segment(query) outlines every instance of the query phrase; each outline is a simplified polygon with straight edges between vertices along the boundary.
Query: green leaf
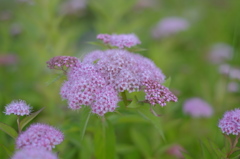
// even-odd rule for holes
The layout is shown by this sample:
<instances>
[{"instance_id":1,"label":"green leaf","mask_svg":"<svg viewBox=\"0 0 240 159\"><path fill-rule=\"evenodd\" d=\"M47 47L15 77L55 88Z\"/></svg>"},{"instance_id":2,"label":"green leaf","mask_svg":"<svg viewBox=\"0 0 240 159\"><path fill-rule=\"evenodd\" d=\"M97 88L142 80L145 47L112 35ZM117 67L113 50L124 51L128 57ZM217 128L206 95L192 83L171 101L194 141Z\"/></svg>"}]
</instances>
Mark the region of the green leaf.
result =
<instances>
[{"instance_id":1,"label":"green leaf","mask_svg":"<svg viewBox=\"0 0 240 159\"><path fill-rule=\"evenodd\" d=\"M0 143L0 147L2 147L1 151L2 150L5 150L6 154L10 157L8 158L11 158L12 152L5 146L1 144Z\"/></svg>"},{"instance_id":2,"label":"green leaf","mask_svg":"<svg viewBox=\"0 0 240 159\"><path fill-rule=\"evenodd\" d=\"M107 48L107 46L101 42L91 41L93 42L86 42L89 44L102 47L105 48Z\"/></svg>"},{"instance_id":3,"label":"green leaf","mask_svg":"<svg viewBox=\"0 0 240 159\"><path fill-rule=\"evenodd\" d=\"M239 159L240 155L240 151L238 150L236 151L235 151L228 157L231 159Z\"/></svg>"},{"instance_id":4,"label":"green leaf","mask_svg":"<svg viewBox=\"0 0 240 159\"><path fill-rule=\"evenodd\" d=\"M80 128L79 128L81 132L80 131L81 136L81 140L82 140L85 134L88 123L91 115L91 111L89 107L84 107L82 113L81 111L80 124Z\"/></svg>"},{"instance_id":5,"label":"green leaf","mask_svg":"<svg viewBox=\"0 0 240 159\"><path fill-rule=\"evenodd\" d=\"M20 131L32 120L44 109L44 107L39 110L31 114L30 115L25 117L25 118L20 121L20 126L19 124L20 129L19 127Z\"/></svg>"},{"instance_id":6,"label":"green leaf","mask_svg":"<svg viewBox=\"0 0 240 159\"><path fill-rule=\"evenodd\" d=\"M140 115L149 121L153 124L160 134L163 140L165 141L165 137L161 126L160 117L154 116L150 111L149 107L147 106L141 106L140 108L139 106L138 112Z\"/></svg>"},{"instance_id":7,"label":"green leaf","mask_svg":"<svg viewBox=\"0 0 240 159\"><path fill-rule=\"evenodd\" d=\"M18 135L17 131L10 126L1 122L0 123L0 129L6 133L10 136L15 139Z\"/></svg>"},{"instance_id":8,"label":"green leaf","mask_svg":"<svg viewBox=\"0 0 240 159\"><path fill-rule=\"evenodd\" d=\"M138 52L144 51L148 50L143 48L137 47L128 49L130 52Z\"/></svg>"},{"instance_id":9,"label":"green leaf","mask_svg":"<svg viewBox=\"0 0 240 159\"><path fill-rule=\"evenodd\" d=\"M96 159L113 159L115 158L116 150L116 141L115 136L114 129L111 123L110 122L102 121L102 124L98 123L97 124L95 128L94 137L95 155Z\"/></svg>"},{"instance_id":10,"label":"green leaf","mask_svg":"<svg viewBox=\"0 0 240 159\"><path fill-rule=\"evenodd\" d=\"M147 139L142 133L141 135L141 131L137 131L136 129L131 129L130 134L132 139L135 144L135 146L139 149L142 154L143 154L144 158L151 158L151 148L149 147L150 143L145 139Z\"/></svg>"},{"instance_id":11,"label":"green leaf","mask_svg":"<svg viewBox=\"0 0 240 159\"><path fill-rule=\"evenodd\" d=\"M213 142L209 140L209 142L213 150L214 153L215 151L215 154L219 156L221 158L225 156L225 153L221 151L221 150L218 145Z\"/></svg>"},{"instance_id":12,"label":"green leaf","mask_svg":"<svg viewBox=\"0 0 240 159\"><path fill-rule=\"evenodd\" d=\"M138 108L140 106L138 102L138 100L136 96L135 95L132 101L127 107L128 108Z\"/></svg>"},{"instance_id":13,"label":"green leaf","mask_svg":"<svg viewBox=\"0 0 240 159\"><path fill-rule=\"evenodd\" d=\"M164 87L169 87L171 83L171 77L169 77L162 85L166 86Z\"/></svg>"},{"instance_id":14,"label":"green leaf","mask_svg":"<svg viewBox=\"0 0 240 159\"><path fill-rule=\"evenodd\" d=\"M61 74L59 75L49 82L47 82L47 86L48 86L55 82L64 76L64 74Z\"/></svg>"}]
</instances>

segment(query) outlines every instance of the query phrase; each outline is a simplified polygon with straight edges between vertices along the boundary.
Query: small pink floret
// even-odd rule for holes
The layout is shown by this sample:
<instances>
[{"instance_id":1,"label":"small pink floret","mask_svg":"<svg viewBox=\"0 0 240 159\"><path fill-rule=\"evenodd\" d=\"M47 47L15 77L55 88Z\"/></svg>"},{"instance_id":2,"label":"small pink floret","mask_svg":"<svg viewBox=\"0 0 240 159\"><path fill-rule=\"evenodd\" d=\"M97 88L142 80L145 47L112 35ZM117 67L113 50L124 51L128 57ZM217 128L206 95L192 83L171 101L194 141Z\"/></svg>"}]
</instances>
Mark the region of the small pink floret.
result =
<instances>
[{"instance_id":1,"label":"small pink floret","mask_svg":"<svg viewBox=\"0 0 240 159\"><path fill-rule=\"evenodd\" d=\"M11 159L58 159L57 155L51 152L44 149L38 148L25 148L23 149L22 149L16 152Z\"/></svg>"},{"instance_id":2,"label":"small pink floret","mask_svg":"<svg viewBox=\"0 0 240 159\"><path fill-rule=\"evenodd\" d=\"M13 114L22 116L27 115L29 115L31 112L31 107L28 105L27 105L25 101L21 100L15 100L13 101L5 107L5 112L3 112L7 115Z\"/></svg>"},{"instance_id":3,"label":"small pink floret","mask_svg":"<svg viewBox=\"0 0 240 159\"><path fill-rule=\"evenodd\" d=\"M16 141L16 145L18 149L27 148L37 147L38 148L43 148L47 150L50 150L63 141L64 137L62 132L55 128L51 126L44 124L38 123L30 126L26 131L21 133L17 139Z\"/></svg>"}]
</instances>

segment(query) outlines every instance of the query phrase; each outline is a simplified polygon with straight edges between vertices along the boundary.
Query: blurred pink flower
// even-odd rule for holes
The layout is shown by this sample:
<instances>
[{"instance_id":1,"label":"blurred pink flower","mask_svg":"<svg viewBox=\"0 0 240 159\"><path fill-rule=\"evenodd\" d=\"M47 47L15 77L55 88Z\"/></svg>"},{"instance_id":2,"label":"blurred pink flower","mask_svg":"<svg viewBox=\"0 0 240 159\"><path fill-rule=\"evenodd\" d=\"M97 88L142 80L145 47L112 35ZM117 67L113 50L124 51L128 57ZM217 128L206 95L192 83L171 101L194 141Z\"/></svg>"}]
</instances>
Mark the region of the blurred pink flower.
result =
<instances>
[{"instance_id":1,"label":"blurred pink flower","mask_svg":"<svg viewBox=\"0 0 240 159\"><path fill-rule=\"evenodd\" d=\"M219 66L219 70L220 74L228 75L230 72L231 66L227 64L223 64Z\"/></svg>"},{"instance_id":2,"label":"blurred pink flower","mask_svg":"<svg viewBox=\"0 0 240 159\"><path fill-rule=\"evenodd\" d=\"M186 19L179 17L169 17L162 19L152 30L152 36L155 38L162 38L170 36L182 31L184 31L188 29L190 25L188 21Z\"/></svg>"},{"instance_id":3,"label":"blurred pink flower","mask_svg":"<svg viewBox=\"0 0 240 159\"><path fill-rule=\"evenodd\" d=\"M186 150L181 146L177 144L176 144L172 146L167 150L167 152L168 154L175 157L179 159L183 159L184 157L182 153L182 152L186 152Z\"/></svg>"},{"instance_id":4,"label":"blurred pink flower","mask_svg":"<svg viewBox=\"0 0 240 159\"><path fill-rule=\"evenodd\" d=\"M3 112L7 115L13 114L22 116L27 115L29 115L31 112L31 107L28 105L27 105L25 101L21 100L15 100L13 101L9 104L6 106L5 107L5 112Z\"/></svg>"},{"instance_id":5,"label":"blurred pink flower","mask_svg":"<svg viewBox=\"0 0 240 159\"><path fill-rule=\"evenodd\" d=\"M62 4L60 12L65 15L81 15L85 9L87 4L87 1L85 0L68 0L66 1Z\"/></svg>"},{"instance_id":6,"label":"blurred pink flower","mask_svg":"<svg viewBox=\"0 0 240 159\"><path fill-rule=\"evenodd\" d=\"M10 33L12 36L16 36L22 33L22 29L20 25L15 23L16 24L12 24L10 28Z\"/></svg>"},{"instance_id":7,"label":"blurred pink flower","mask_svg":"<svg viewBox=\"0 0 240 159\"><path fill-rule=\"evenodd\" d=\"M238 92L239 90L239 84L236 82L230 82L227 87L228 91L231 92Z\"/></svg>"},{"instance_id":8,"label":"blurred pink flower","mask_svg":"<svg viewBox=\"0 0 240 159\"><path fill-rule=\"evenodd\" d=\"M8 20L12 18L12 13L9 11L1 11L0 14L0 21L4 21Z\"/></svg>"},{"instance_id":9,"label":"blurred pink flower","mask_svg":"<svg viewBox=\"0 0 240 159\"><path fill-rule=\"evenodd\" d=\"M238 68L231 68L230 71L229 76L231 79L235 79L240 80L240 69Z\"/></svg>"},{"instance_id":10,"label":"blurred pink flower","mask_svg":"<svg viewBox=\"0 0 240 159\"><path fill-rule=\"evenodd\" d=\"M9 53L7 54L0 55L0 66L3 65L1 66L8 65L13 65L17 63L18 61L18 59L16 55L14 54Z\"/></svg>"},{"instance_id":11,"label":"blurred pink flower","mask_svg":"<svg viewBox=\"0 0 240 159\"><path fill-rule=\"evenodd\" d=\"M239 68L231 67L230 65L226 64L222 64L221 66L220 64L219 71L220 73L226 75L230 77L228 78L240 80L240 70Z\"/></svg>"},{"instance_id":12,"label":"blurred pink flower","mask_svg":"<svg viewBox=\"0 0 240 159\"><path fill-rule=\"evenodd\" d=\"M153 8L156 6L157 6L157 4L156 0L137 0L135 7L137 9Z\"/></svg>"},{"instance_id":13,"label":"blurred pink flower","mask_svg":"<svg viewBox=\"0 0 240 159\"><path fill-rule=\"evenodd\" d=\"M57 155L51 152L44 149L38 148L25 148L23 149L22 149L16 152L11 159L58 159Z\"/></svg>"},{"instance_id":14,"label":"blurred pink flower","mask_svg":"<svg viewBox=\"0 0 240 159\"><path fill-rule=\"evenodd\" d=\"M44 124L39 123L35 124L32 124L26 131L21 133L17 139L16 142L16 146L18 149L27 148L34 148L32 147L47 149L45 150L50 150L63 141L64 137L62 133L62 132L51 126Z\"/></svg>"},{"instance_id":15,"label":"blurred pink flower","mask_svg":"<svg viewBox=\"0 0 240 159\"><path fill-rule=\"evenodd\" d=\"M217 64L219 64L231 59L233 55L233 49L230 45L223 43L217 43L213 45L209 53L209 60L214 63Z\"/></svg>"},{"instance_id":16,"label":"blurred pink flower","mask_svg":"<svg viewBox=\"0 0 240 159\"><path fill-rule=\"evenodd\" d=\"M228 135L230 134L235 135L239 135L240 133L239 124L240 126L240 109L236 109L234 110L225 112L224 116L223 117L219 122L218 126L221 130L223 134L224 133Z\"/></svg>"},{"instance_id":17,"label":"blurred pink flower","mask_svg":"<svg viewBox=\"0 0 240 159\"><path fill-rule=\"evenodd\" d=\"M136 45L141 43L137 36L134 34L118 34L120 35L114 34L111 35L107 34L99 34L98 36L97 34L97 39L103 40L102 41L106 44L110 44L111 46L115 46L121 49L125 48L123 47L127 47L129 48Z\"/></svg>"},{"instance_id":18,"label":"blurred pink flower","mask_svg":"<svg viewBox=\"0 0 240 159\"><path fill-rule=\"evenodd\" d=\"M196 97L195 98L191 98L185 101L184 103L183 110L185 114L188 114L193 117L208 117L212 116L213 112L213 110L211 106L207 103L201 99Z\"/></svg>"}]
</instances>

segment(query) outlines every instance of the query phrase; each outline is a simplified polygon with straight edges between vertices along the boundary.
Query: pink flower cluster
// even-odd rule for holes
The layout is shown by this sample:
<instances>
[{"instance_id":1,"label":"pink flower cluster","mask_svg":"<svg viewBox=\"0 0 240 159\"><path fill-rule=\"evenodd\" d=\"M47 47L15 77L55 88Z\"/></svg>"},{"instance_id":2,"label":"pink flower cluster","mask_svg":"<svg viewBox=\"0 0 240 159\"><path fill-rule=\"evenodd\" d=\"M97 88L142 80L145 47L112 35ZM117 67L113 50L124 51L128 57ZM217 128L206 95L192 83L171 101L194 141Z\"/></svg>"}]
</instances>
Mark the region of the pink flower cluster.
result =
<instances>
[{"instance_id":1,"label":"pink flower cluster","mask_svg":"<svg viewBox=\"0 0 240 159\"><path fill-rule=\"evenodd\" d=\"M26 148L22 149L16 152L11 159L58 159L57 155L51 152L41 148Z\"/></svg>"},{"instance_id":2,"label":"pink flower cluster","mask_svg":"<svg viewBox=\"0 0 240 159\"><path fill-rule=\"evenodd\" d=\"M184 113L191 115L193 117L208 117L212 116L213 112L213 110L211 106L207 103L201 99L194 97L196 98L192 98L185 101L183 109Z\"/></svg>"},{"instance_id":3,"label":"pink flower cluster","mask_svg":"<svg viewBox=\"0 0 240 159\"><path fill-rule=\"evenodd\" d=\"M32 147L47 149L45 150L50 150L63 141L64 137L62 133L62 132L51 126L44 124L37 123L30 126L26 131L21 133L17 139L16 141L16 145L18 149L29 148L34 148Z\"/></svg>"},{"instance_id":4,"label":"pink flower cluster","mask_svg":"<svg viewBox=\"0 0 240 159\"><path fill-rule=\"evenodd\" d=\"M75 66L78 61L79 60L75 57L67 56L57 56L55 57L54 57L48 61L45 63L47 63L47 67L51 69L65 70L64 66L65 67L67 68Z\"/></svg>"},{"instance_id":5,"label":"pink flower cluster","mask_svg":"<svg viewBox=\"0 0 240 159\"><path fill-rule=\"evenodd\" d=\"M15 100L13 101L5 107L5 112L3 112L7 115L13 114L21 116L28 115L31 113L31 107L28 105L27 105L25 101L21 100Z\"/></svg>"},{"instance_id":6,"label":"pink flower cluster","mask_svg":"<svg viewBox=\"0 0 240 159\"><path fill-rule=\"evenodd\" d=\"M102 41L106 44L110 44L108 45L119 47L117 48L124 49L122 48L127 47L129 48L136 45L141 43L137 36L134 34L122 34L118 35L114 34L113 35L105 34L99 34L98 36L97 34L97 39L103 40Z\"/></svg>"},{"instance_id":7,"label":"pink flower cluster","mask_svg":"<svg viewBox=\"0 0 240 159\"><path fill-rule=\"evenodd\" d=\"M228 111L226 112L223 117L219 122L218 126L221 130L224 133L228 135L230 134L235 135L239 135L240 133L240 127L239 129L240 121L240 109L234 109L236 110Z\"/></svg>"},{"instance_id":8,"label":"pink flower cluster","mask_svg":"<svg viewBox=\"0 0 240 159\"><path fill-rule=\"evenodd\" d=\"M60 94L62 98L68 100L68 107L74 110L80 109L83 106L91 106L92 112L101 116L108 112L113 112L117 107L119 100L118 93L126 91L130 92L141 91L145 91L146 95L146 101L153 105L160 104L161 106L165 106L167 102L172 101L177 102L177 97L169 91L169 89L160 84L164 82L165 76L159 68L149 59L137 54L135 54L123 49L109 49L111 50L101 51L97 50L89 53L83 58L82 62L78 61L71 68L67 73L67 80L63 84L61 88ZM97 37L101 39L106 43L111 43L113 35L111 36L107 34L101 34ZM125 35L119 36L118 37L125 37Z\"/></svg>"},{"instance_id":9,"label":"pink flower cluster","mask_svg":"<svg viewBox=\"0 0 240 159\"><path fill-rule=\"evenodd\" d=\"M188 29L190 24L189 23L186 19L179 17L168 17L163 19L153 28L152 32L152 36L155 38L163 38L168 37L182 31L184 31Z\"/></svg>"},{"instance_id":10,"label":"pink flower cluster","mask_svg":"<svg viewBox=\"0 0 240 159\"><path fill-rule=\"evenodd\" d=\"M177 102L177 97L171 92L170 92L168 88L162 85L155 81L149 81L145 83L145 89L146 97L145 97L148 102L152 105L160 104L158 105L165 106L166 104L166 102L171 102L169 101Z\"/></svg>"}]
</instances>

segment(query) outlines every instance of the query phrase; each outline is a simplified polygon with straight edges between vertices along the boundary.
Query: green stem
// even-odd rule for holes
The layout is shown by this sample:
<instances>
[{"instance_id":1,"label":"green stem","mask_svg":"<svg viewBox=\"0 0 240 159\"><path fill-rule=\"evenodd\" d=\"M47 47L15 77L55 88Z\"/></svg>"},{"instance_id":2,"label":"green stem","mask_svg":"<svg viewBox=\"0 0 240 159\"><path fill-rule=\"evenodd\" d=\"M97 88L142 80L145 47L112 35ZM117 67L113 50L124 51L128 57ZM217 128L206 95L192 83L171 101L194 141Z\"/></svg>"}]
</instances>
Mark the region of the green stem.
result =
<instances>
[{"instance_id":1,"label":"green stem","mask_svg":"<svg viewBox=\"0 0 240 159\"><path fill-rule=\"evenodd\" d=\"M239 134L238 137L237 135L233 142L232 144L231 142L231 148L228 154L227 155L228 158L234 151L234 147L235 148L238 142L238 140L240 136Z\"/></svg>"},{"instance_id":2,"label":"green stem","mask_svg":"<svg viewBox=\"0 0 240 159\"><path fill-rule=\"evenodd\" d=\"M84 124L84 125L81 135L81 141L83 139L86 129L86 128L88 124L89 118L90 120L91 111L89 111L88 115Z\"/></svg>"},{"instance_id":3,"label":"green stem","mask_svg":"<svg viewBox=\"0 0 240 159\"><path fill-rule=\"evenodd\" d=\"M20 116L18 114L17 119L18 132L20 134L21 133L20 122Z\"/></svg>"}]
</instances>

